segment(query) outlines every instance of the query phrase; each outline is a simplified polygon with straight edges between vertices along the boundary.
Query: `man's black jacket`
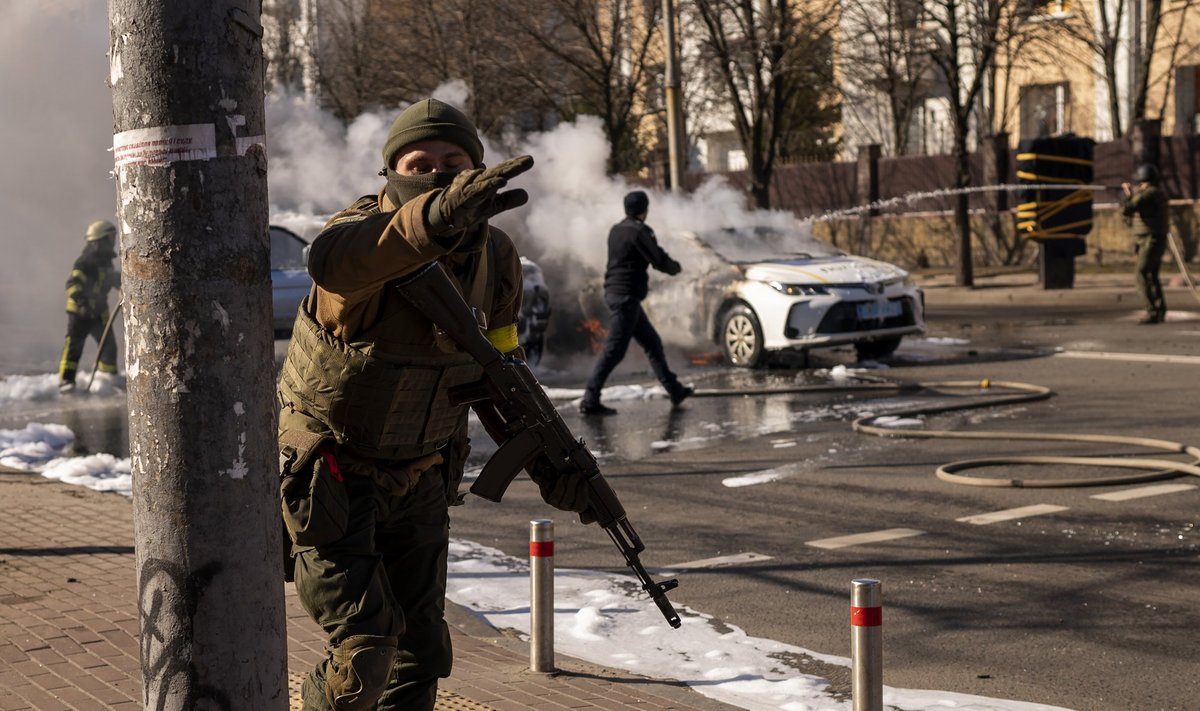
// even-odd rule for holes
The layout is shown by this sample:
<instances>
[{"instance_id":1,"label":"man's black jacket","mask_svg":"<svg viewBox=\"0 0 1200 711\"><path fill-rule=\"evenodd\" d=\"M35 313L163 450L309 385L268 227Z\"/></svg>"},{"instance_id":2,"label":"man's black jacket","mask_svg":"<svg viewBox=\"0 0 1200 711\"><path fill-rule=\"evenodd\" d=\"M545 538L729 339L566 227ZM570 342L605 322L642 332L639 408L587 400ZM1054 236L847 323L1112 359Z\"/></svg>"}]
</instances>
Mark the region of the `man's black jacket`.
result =
<instances>
[{"instance_id":1,"label":"man's black jacket","mask_svg":"<svg viewBox=\"0 0 1200 711\"><path fill-rule=\"evenodd\" d=\"M605 297L631 297L641 301L646 297L648 289L648 267L652 265L656 269L670 275L678 274L681 270L680 264L671 258L658 244L652 229L637 217L628 217L611 228L608 239L608 260L604 279Z\"/></svg>"}]
</instances>

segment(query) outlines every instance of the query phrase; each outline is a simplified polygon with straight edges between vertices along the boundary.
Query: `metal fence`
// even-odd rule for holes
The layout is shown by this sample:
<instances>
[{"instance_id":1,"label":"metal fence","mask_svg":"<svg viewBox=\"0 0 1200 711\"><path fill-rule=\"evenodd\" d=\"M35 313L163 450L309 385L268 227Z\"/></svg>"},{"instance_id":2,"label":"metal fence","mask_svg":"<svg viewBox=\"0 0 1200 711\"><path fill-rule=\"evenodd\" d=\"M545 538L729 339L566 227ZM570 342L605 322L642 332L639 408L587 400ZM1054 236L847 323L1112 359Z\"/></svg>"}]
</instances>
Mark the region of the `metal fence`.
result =
<instances>
[{"instance_id":1,"label":"metal fence","mask_svg":"<svg viewBox=\"0 0 1200 711\"><path fill-rule=\"evenodd\" d=\"M816 216L868 204L873 198L864 191L860 173L868 164L858 161L784 164L776 167L771 184L772 208L792 211L800 218ZM882 200L950 188L954 183L955 168L952 155L882 157L877 161L878 199ZM1200 199L1200 135L1161 136L1158 143L1162 184L1173 199ZM1116 186L1128 180L1134 168L1134 154L1130 140L1122 140L1095 144L1094 183ZM978 186L996 182L1015 183L1015 150L1008 149L1006 158L1000 161L1005 178L1001 181L984 181L986 157L981 151L970 155L971 184ZM880 211L889 214L949 210L953 208L952 196L933 196L928 198L888 205ZM741 171L722 174L734 185L744 189L748 183L747 173ZM990 198L985 192L970 197L972 209L984 207ZM1096 196L1097 202L1114 202L1120 192L1112 191Z\"/></svg>"}]
</instances>

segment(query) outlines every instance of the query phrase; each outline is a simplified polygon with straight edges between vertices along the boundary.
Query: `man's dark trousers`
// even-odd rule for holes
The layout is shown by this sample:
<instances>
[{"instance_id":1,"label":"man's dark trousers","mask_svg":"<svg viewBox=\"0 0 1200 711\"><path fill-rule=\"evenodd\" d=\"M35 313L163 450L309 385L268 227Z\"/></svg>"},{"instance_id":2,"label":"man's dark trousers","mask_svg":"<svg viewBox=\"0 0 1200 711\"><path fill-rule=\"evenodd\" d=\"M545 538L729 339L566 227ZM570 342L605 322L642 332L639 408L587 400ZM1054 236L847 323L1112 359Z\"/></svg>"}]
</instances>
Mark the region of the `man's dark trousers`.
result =
<instances>
[{"instance_id":1,"label":"man's dark trousers","mask_svg":"<svg viewBox=\"0 0 1200 711\"><path fill-rule=\"evenodd\" d=\"M1140 235L1136 238L1135 247L1137 255L1136 274L1136 285L1146 310L1147 316L1160 322L1164 317L1167 309L1159 274L1167 244L1167 235Z\"/></svg>"},{"instance_id":2,"label":"man's dark trousers","mask_svg":"<svg viewBox=\"0 0 1200 711\"><path fill-rule=\"evenodd\" d=\"M676 376L668 367L661 338L643 311L640 300L627 296L606 296L605 300L610 312L609 332L602 354L591 375L583 399L583 403L595 404L600 402L601 391L608 377L625 356L631 340L635 340L644 349L654 374L670 395L676 394L681 387Z\"/></svg>"}]
</instances>

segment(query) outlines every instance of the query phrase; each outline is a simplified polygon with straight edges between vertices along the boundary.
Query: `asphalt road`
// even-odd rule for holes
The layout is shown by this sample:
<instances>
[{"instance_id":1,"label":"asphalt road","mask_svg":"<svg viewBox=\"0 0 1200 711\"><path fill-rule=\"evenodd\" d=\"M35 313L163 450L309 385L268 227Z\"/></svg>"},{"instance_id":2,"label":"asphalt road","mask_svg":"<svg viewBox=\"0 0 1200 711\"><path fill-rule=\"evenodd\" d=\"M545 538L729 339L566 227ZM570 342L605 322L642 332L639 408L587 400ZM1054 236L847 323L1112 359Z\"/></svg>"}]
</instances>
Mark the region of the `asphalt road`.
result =
<instances>
[{"instance_id":1,"label":"asphalt road","mask_svg":"<svg viewBox=\"0 0 1200 711\"><path fill-rule=\"evenodd\" d=\"M692 399L677 413L663 400L616 403L622 414L589 422L565 411L568 425L602 455L602 465L648 548L643 561L652 569L729 556L725 564L697 564L677 572L681 584L671 599L745 631L826 654L849 655L849 581L864 577L881 580L884 594L885 684L912 688L935 688L1086 709L1195 709L1200 695L1200 580L1199 481L1186 477L1140 487L1171 485L1165 494L1113 500L1093 498L1139 487L997 488L954 485L935 478L936 467L957 459L1030 453L1160 456L1124 446L1004 441L883 439L855 433L849 424L855 416L963 396L929 390L739 395L749 389L825 383L823 368L854 363L849 350L815 356L810 370L779 368L751 374L714 366L683 368L685 379L728 395ZM1124 278L1066 292L1043 292L1019 279L970 290L942 287L928 289L929 338L909 344L870 377L911 384L986 379L1046 385L1056 393L1049 400L932 416L925 425L936 429L1133 435L1200 444L1197 434L1200 315L1184 291L1168 293L1177 310L1165 325L1136 326L1136 304ZM514 556L525 556L527 521L548 514L523 476L500 506L476 499L453 513L453 535L493 545ZM608 537L557 514L556 565L622 569ZM1013 466L974 471L973 475L1017 478L1110 476L1124 471L1098 468ZM832 548L828 538L909 529L909 536ZM1045 513L980 524L958 520L1032 505ZM829 673L836 686L849 683L844 674L810 659L780 660L806 672ZM636 353L622 379L647 382ZM780 478L736 487L737 478L766 472Z\"/></svg>"},{"instance_id":2,"label":"asphalt road","mask_svg":"<svg viewBox=\"0 0 1200 711\"><path fill-rule=\"evenodd\" d=\"M1200 696L1199 481L1174 478L1170 492L1130 499L1119 493L1139 487L1013 489L953 485L933 476L938 465L964 458L1032 453L1147 456L1125 446L1003 441L882 439L851 431L854 417L963 397L921 384L961 380L1019 381L1052 388L1049 400L931 416L925 426L947 430L1124 434L1199 444L1200 305L1181 289L1168 290L1169 322L1140 328L1128 275L1086 278L1070 291L1040 291L1031 275L981 279L977 289L960 289L927 279L928 335L905 343L895 357L864 373L868 379L911 386L902 391L859 390L811 391L832 383L830 368L855 366L852 349L816 353L806 369L795 362L755 373L687 362L682 353L671 353L671 362L704 392L673 412L663 398L618 403L617 417L584 420L564 406L564 420L593 447L648 549L642 559L652 570L673 567L681 583L672 600L756 635L826 654L849 656L849 581L865 577L883 581L886 685L941 689L1093 710L1195 709ZM625 570L607 535L546 508L525 476L518 479L499 506L476 498L453 512L451 534L525 556L530 518L555 517L557 566ZM20 427L19 419L70 424L83 449L128 456L128 428L120 406L82 401L68 411L40 406L0 416L0 427ZM1042 478L1113 475L1114 471L1092 468L1004 467L971 472L979 476ZM580 388L591 362L550 359L538 372L546 387ZM779 661L848 689L847 670L804 657ZM633 348L612 382L651 383L644 357ZM1043 513L981 524L959 520L1031 505ZM472 459L482 463L491 448L480 442ZM792 388L788 394L747 394L765 388ZM875 534L872 542L836 540L857 534ZM890 538L876 532L901 530L908 537Z\"/></svg>"}]
</instances>

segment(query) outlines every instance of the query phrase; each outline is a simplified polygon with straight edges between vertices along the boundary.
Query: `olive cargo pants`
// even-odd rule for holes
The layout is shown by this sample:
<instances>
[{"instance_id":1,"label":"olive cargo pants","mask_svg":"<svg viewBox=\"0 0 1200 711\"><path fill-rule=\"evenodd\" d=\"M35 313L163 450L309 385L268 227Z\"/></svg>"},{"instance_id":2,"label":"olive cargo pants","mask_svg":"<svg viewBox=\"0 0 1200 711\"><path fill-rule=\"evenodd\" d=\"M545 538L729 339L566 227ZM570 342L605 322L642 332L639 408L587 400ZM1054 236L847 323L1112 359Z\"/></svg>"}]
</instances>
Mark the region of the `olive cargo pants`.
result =
<instances>
[{"instance_id":1,"label":"olive cargo pants","mask_svg":"<svg viewBox=\"0 0 1200 711\"><path fill-rule=\"evenodd\" d=\"M399 636L399 650L390 680L377 706L378 710L431 711L435 703L438 678L450 675L452 658L450 634L443 617L449 532L445 482L439 466L422 474L414 490L404 497L392 497L378 488L369 477L346 475L345 480L349 502L349 519L346 536L329 545L295 548L295 583L300 600L312 618L322 626L332 647L353 635ZM303 693L305 711L328 711L324 686L332 662L327 658L305 679Z\"/></svg>"},{"instance_id":2,"label":"olive cargo pants","mask_svg":"<svg viewBox=\"0 0 1200 711\"><path fill-rule=\"evenodd\" d=\"M1135 246L1137 257L1135 282L1148 316L1161 321L1165 316L1167 309L1159 274L1167 242L1167 235L1138 235Z\"/></svg>"}]
</instances>

